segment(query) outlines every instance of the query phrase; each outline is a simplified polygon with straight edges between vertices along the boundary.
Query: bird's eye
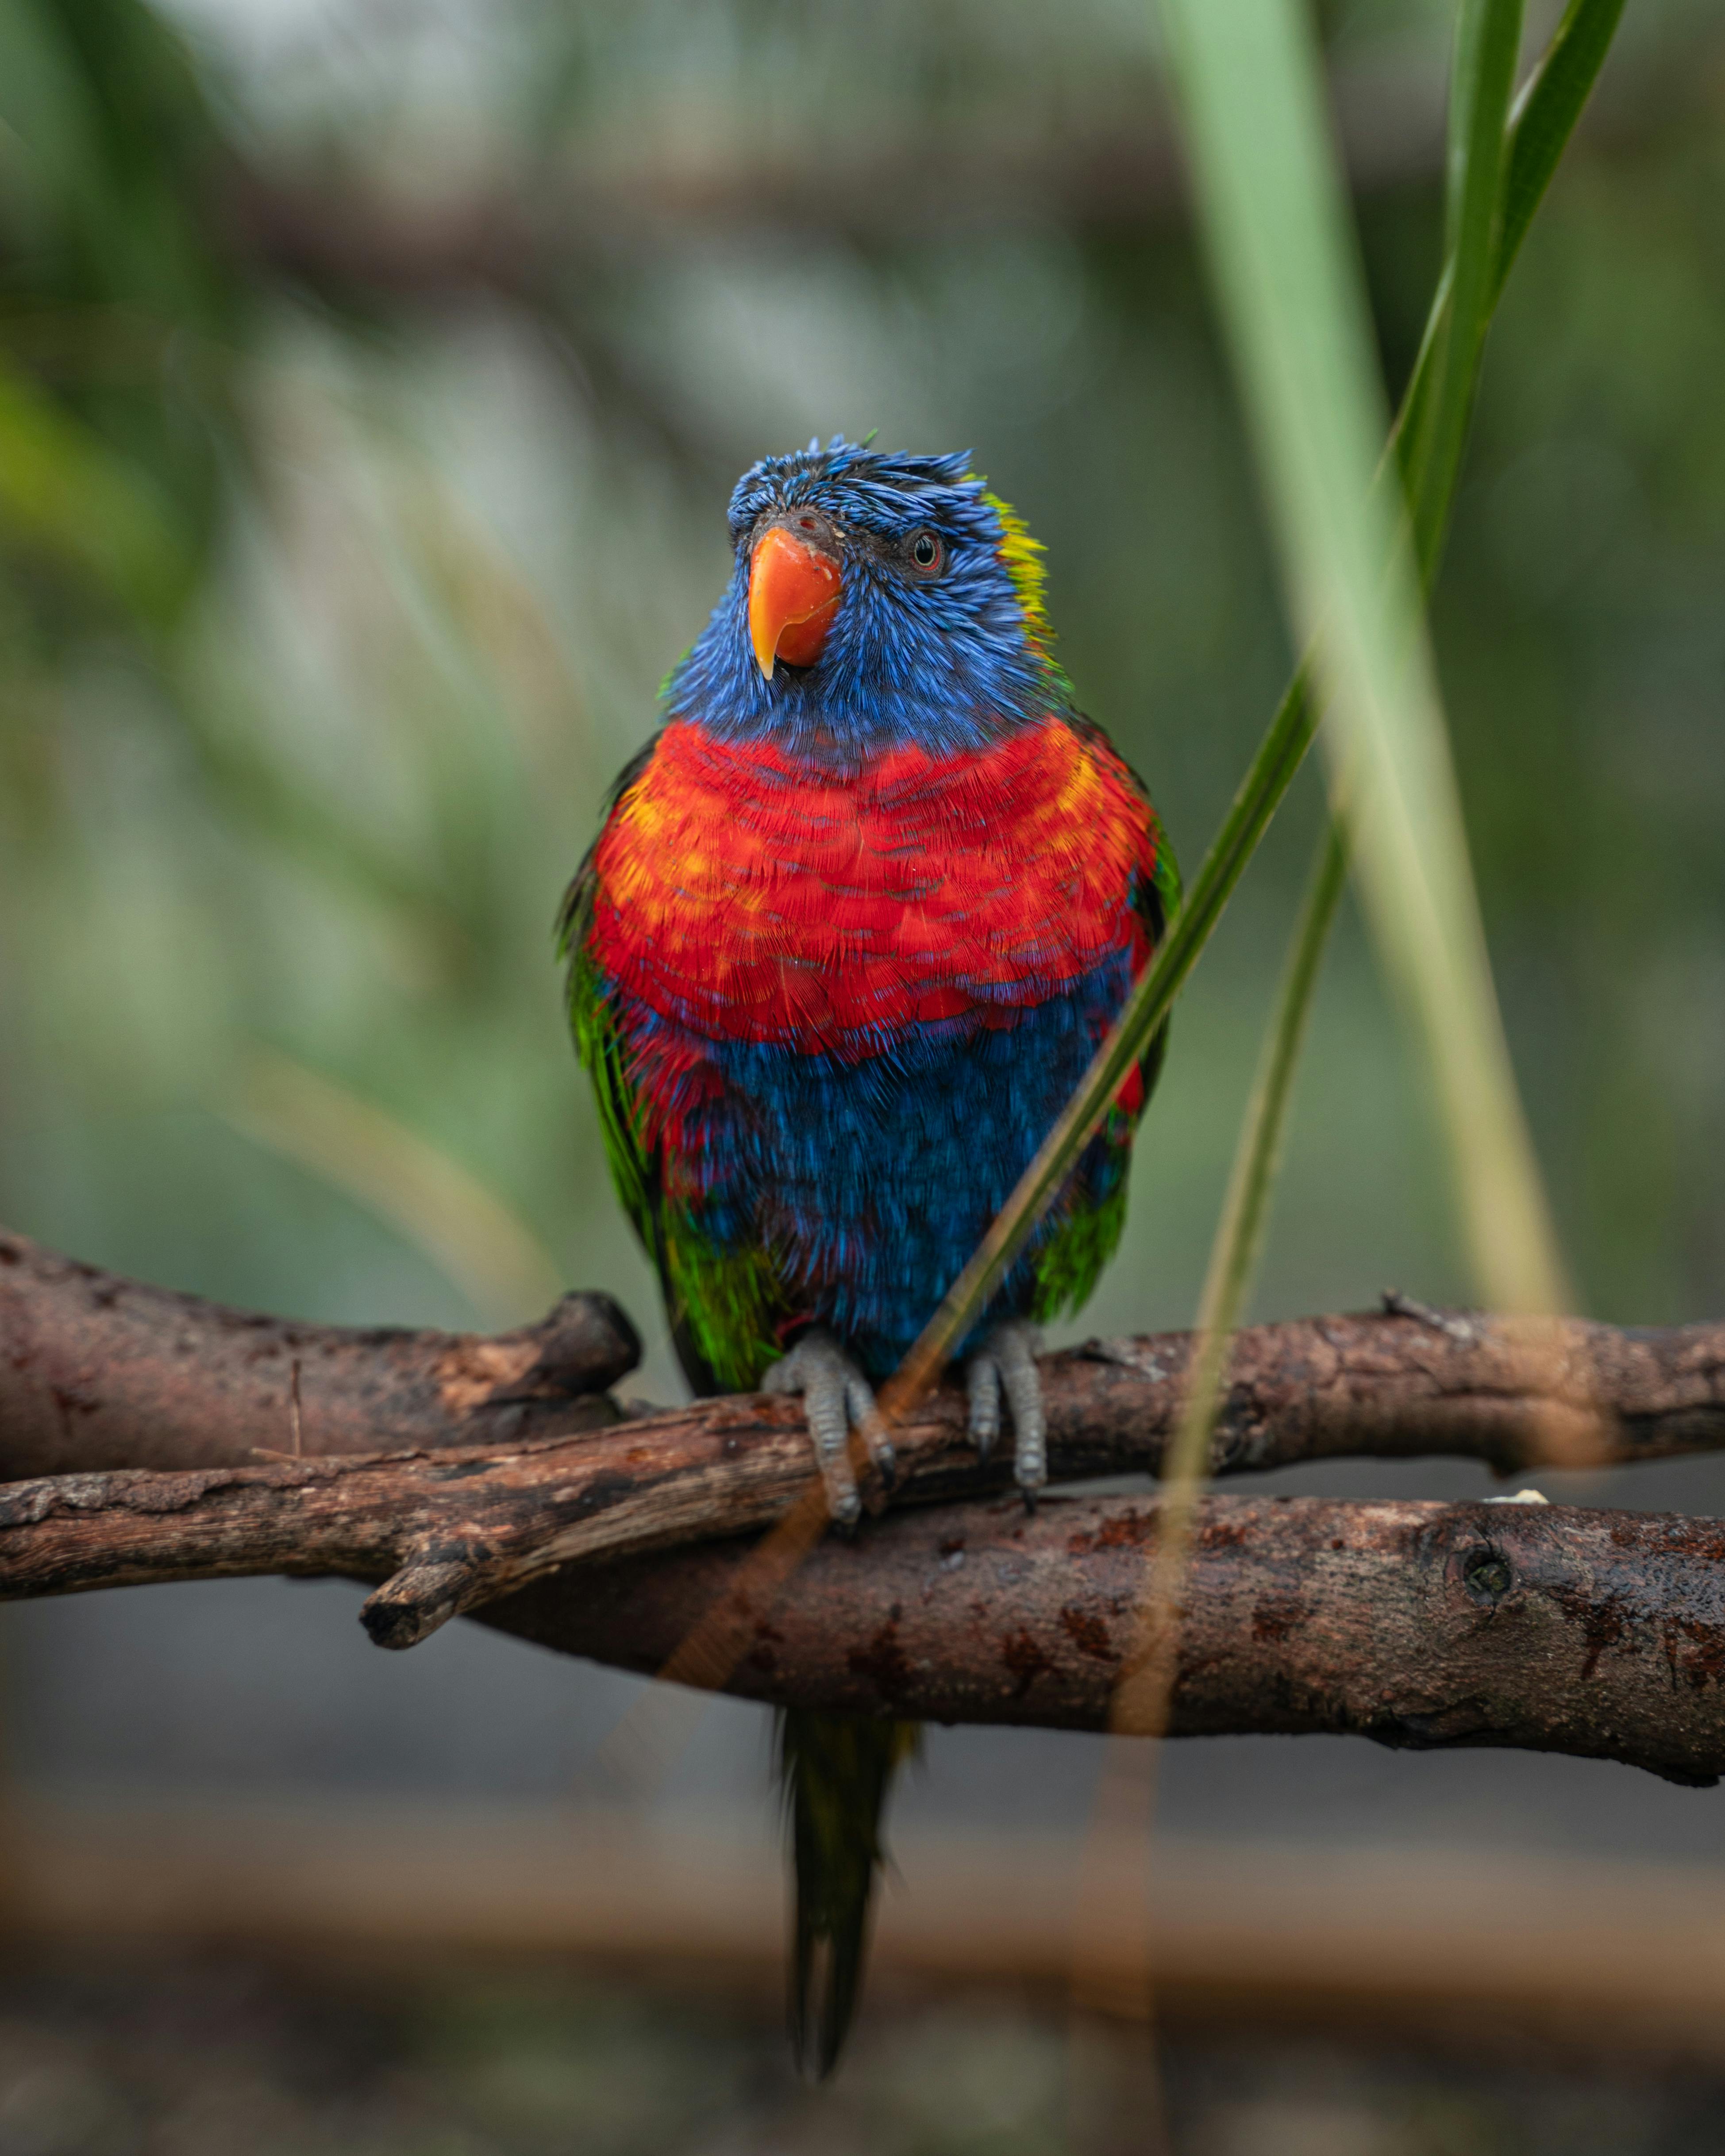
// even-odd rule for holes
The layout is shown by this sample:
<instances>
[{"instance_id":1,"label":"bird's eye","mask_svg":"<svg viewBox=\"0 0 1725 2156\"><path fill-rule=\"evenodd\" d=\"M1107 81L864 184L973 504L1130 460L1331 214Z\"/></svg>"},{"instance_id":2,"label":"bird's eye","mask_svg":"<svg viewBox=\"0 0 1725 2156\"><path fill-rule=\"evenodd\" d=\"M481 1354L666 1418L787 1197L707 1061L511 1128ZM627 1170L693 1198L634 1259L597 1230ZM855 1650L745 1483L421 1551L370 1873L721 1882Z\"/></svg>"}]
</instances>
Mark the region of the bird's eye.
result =
<instances>
[{"instance_id":1,"label":"bird's eye","mask_svg":"<svg viewBox=\"0 0 1725 2156\"><path fill-rule=\"evenodd\" d=\"M932 575L938 572L944 562L944 549L939 536L932 530L923 529L915 533L910 540L907 551L910 561L916 569L923 575Z\"/></svg>"}]
</instances>

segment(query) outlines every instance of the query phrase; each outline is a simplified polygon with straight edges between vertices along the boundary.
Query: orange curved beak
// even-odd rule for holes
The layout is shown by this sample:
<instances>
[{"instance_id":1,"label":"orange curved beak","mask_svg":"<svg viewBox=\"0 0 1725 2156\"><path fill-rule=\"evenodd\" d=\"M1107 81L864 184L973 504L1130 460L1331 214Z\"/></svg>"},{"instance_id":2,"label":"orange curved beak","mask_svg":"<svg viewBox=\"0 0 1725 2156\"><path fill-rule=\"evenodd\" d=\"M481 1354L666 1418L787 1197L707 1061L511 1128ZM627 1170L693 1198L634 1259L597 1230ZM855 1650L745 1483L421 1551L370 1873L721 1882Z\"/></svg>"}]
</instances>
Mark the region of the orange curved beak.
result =
<instances>
[{"instance_id":1,"label":"orange curved beak","mask_svg":"<svg viewBox=\"0 0 1725 2156\"><path fill-rule=\"evenodd\" d=\"M776 657L798 667L811 665L819 657L842 593L840 566L830 555L804 544L780 526L770 526L754 547L750 568L748 610L751 644L763 676L772 679Z\"/></svg>"}]
</instances>

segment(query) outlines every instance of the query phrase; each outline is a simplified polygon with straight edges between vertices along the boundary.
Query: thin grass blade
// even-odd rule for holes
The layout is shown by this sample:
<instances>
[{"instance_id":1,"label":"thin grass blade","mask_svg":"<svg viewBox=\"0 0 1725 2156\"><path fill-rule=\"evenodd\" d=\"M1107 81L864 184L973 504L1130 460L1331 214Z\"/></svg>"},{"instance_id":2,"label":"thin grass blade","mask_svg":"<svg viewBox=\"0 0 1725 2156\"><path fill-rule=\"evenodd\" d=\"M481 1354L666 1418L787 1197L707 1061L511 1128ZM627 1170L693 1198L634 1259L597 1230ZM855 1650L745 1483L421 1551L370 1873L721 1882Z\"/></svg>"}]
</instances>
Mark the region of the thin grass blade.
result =
<instances>
[{"instance_id":1,"label":"thin grass blade","mask_svg":"<svg viewBox=\"0 0 1725 2156\"><path fill-rule=\"evenodd\" d=\"M1571 0L1549 46L1517 100L1511 131L1492 297L1494 305L1575 125L1592 91L1624 11L1625 0Z\"/></svg>"},{"instance_id":2,"label":"thin grass blade","mask_svg":"<svg viewBox=\"0 0 1725 2156\"><path fill-rule=\"evenodd\" d=\"M1199 1341L1179 1429L1163 1464L1162 1478L1195 1481L1204 1468L1228 1339L1240 1324L1262 1253L1274 1189L1279 1176L1292 1084L1304 1044L1324 952L1347 879L1348 850L1340 826L1330 819L1320 844L1292 937L1237 1147L1199 1303L1196 1328Z\"/></svg>"},{"instance_id":3,"label":"thin grass blade","mask_svg":"<svg viewBox=\"0 0 1725 2156\"><path fill-rule=\"evenodd\" d=\"M1394 455L1379 464L1377 485L1404 484L1421 582L1430 581L1447 520L1493 298L1507 118L1521 32L1522 0L1465 0L1457 17L1449 119L1445 264L1407 408L1413 416ZM1286 1108L1323 951L1347 875L1347 853L1338 824L1328 822L1291 945L1281 989L1271 1018L1207 1270L1181 1419L1163 1464L1158 1557L1146 1614L1148 1638L1172 1637L1172 1618L1189 1553L1192 1513L1205 1473L1229 1348L1257 1270L1280 1161ZM1165 1656L1151 1656L1115 1702L1116 1727L1159 1732L1166 1719Z\"/></svg>"},{"instance_id":4,"label":"thin grass blade","mask_svg":"<svg viewBox=\"0 0 1725 2156\"><path fill-rule=\"evenodd\" d=\"M1332 717L1332 783L1353 827L1367 911L1388 968L1416 1019L1435 1086L1471 1267L1485 1301L1502 1312L1543 1312L1563 1307L1568 1291L1495 1001L1445 725L1411 567L1372 480L1384 420L1363 294L1324 114L1318 62L1307 18L1291 0L1244 0L1221 10L1194 0L1163 0L1172 53L1183 97L1202 220L1258 453L1292 616L1316 645Z\"/></svg>"},{"instance_id":5,"label":"thin grass blade","mask_svg":"<svg viewBox=\"0 0 1725 2156\"><path fill-rule=\"evenodd\" d=\"M1497 295L1508 112L1522 31L1522 0L1463 0L1457 18L1451 83L1446 195L1445 290L1432 359L1430 392L1420 394L1416 424L1404 442L1404 480L1410 496L1431 506L1450 500L1465 441L1486 332ZM1438 544L1435 518L1414 516L1415 546L1424 570Z\"/></svg>"},{"instance_id":6,"label":"thin grass blade","mask_svg":"<svg viewBox=\"0 0 1725 2156\"><path fill-rule=\"evenodd\" d=\"M1230 807L1229 814L1154 956L1081 1082L1003 1208L901 1365L878 1396L881 1414L890 1421L936 1382L955 1344L968 1332L1014 1260L1106 1109L1171 1008L1214 928L1311 743L1318 716L1303 666L1290 684Z\"/></svg>"},{"instance_id":7,"label":"thin grass blade","mask_svg":"<svg viewBox=\"0 0 1725 2156\"><path fill-rule=\"evenodd\" d=\"M1521 35L1522 0L1466 0L1458 15L1451 80L1446 203L1446 262L1430 333L1420 356L1412 407L1420 419L1403 459L1420 567L1429 577L1447 519L1493 300L1508 109ZM1228 1345L1255 1276L1279 1163L1287 1096L1305 1032L1309 1000L1346 873L1346 850L1333 822L1327 831L1291 947L1286 977L1266 1034L1263 1061L1244 1126L1201 1298L1193 1363L1181 1422L1163 1467L1165 1527L1159 1548L1180 1541L1206 1460Z\"/></svg>"},{"instance_id":8,"label":"thin grass blade","mask_svg":"<svg viewBox=\"0 0 1725 2156\"><path fill-rule=\"evenodd\" d=\"M1165 1727L1176 1608L1188 1559L1194 1507L1204 1474L1230 1339L1240 1322L1262 1250L1286 1128L1287 1111L1325 948L1347 879L1348 850L1341 828L1332 819L1322 837L1292 937L1237 1147L1204 1286L1179 1424L1161 1464L1155 1561L1137 1625L1139 1645L1111 1706L1110 1727L1123 1734L1159 1734Z\"/></svg>"},{"instance_id":9,"label":"thin grass blade","mask_svg":"<svg viewBox=\"0 0 1725 2156\"><path fill-rule=\"evenodd\" d=\"M931 1384L1009 1270L1130 1069L1164 1019L1216 925L1311 742L1317 717L1307 664L1303 660L1280 703L1219 832L1191 882L1182 909L1062 1115L881 1398L889 1417ZM1522 95L1512 121L1504 183L1508 193L1499 238L1494 303L1609 46L1624 0L1572 0L1553 41ZM1447 268L1435 296L1421 347L1399 413L1391 445L1406 439L1432 389L1436 352L1451 281ZM1450 496L1421 485L1409 498L1409 511L1422 568L1435 560L1450 506Z\"/></svg>"}]
</instances>

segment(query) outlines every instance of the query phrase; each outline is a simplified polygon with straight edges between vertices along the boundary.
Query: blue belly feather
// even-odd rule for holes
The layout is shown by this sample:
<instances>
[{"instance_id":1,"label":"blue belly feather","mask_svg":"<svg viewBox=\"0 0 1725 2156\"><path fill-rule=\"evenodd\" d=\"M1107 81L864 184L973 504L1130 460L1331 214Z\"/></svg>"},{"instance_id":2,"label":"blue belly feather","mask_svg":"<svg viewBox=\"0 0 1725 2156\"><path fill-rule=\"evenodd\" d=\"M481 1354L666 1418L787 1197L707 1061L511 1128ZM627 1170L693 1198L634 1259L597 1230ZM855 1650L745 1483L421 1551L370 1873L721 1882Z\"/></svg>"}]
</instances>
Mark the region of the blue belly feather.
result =
<instances>
[{"instance_id":1,"label":"blue belly feather","mask_svg":"<svg viewBox=\"0 0 1725 2156\"><path fill-rule=\"evenodd\" d=\"M916 1028L884 1040L880 1053L858 1062L783 1047L703 1038L639 1012L624 1029L637 1041L693 1050L721 1080L720 1091L683 1120L680 1182L695 1191L699 1231L718 1248L769 1250L796 1314L829 1326L875 1380L895 1368L933 1312L1078 1083L1129 987L1129 956L1123 951L1004 1027L969 1018ZM1098 1137L986 1313L983 1325L1030 1308L1038 1250L1075 1206L1105 1203L1125 1172L1123 1149Z\"/></svg>"}]
</instances>

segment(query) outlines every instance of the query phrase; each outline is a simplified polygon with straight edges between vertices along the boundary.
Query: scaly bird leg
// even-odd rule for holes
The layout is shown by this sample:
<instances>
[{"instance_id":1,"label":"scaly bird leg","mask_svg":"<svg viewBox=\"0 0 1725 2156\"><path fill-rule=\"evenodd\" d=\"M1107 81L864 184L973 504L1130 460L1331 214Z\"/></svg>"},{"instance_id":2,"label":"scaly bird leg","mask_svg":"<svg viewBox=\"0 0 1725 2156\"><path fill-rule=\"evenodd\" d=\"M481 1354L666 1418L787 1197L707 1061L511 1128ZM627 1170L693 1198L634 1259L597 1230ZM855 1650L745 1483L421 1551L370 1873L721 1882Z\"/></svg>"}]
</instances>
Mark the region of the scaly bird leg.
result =
<instances>
[{"instance_id":1,"label":"scaly bird leg","mask_svg":"<svg viewBox=\"0 0 1725 2156\"><path fill-rule=\"evenodd\" d=\"M1045 1419L1040 1374L1034 1358L1037 1337L1034 1327L1020 1321L1009 1321L995 1327L967 1363L970 1434L981 1459L986 1461L1000 1429L1000 1405L1003 1389L1010 1411L1014 1435L1014 1478L1029 1509L1034 1511L1037 1493L1046 1482Z\"/></svg>"},{"instance_id":2,"label":"scaly bird leg","mask_svg":"<svg viewBox=\"0 0 1725 2156\"><path fill-rule=\"evenodd\" d=\"M801 1395L833 1519L843 1528L855 1527L862 1508L848 1447L852 1427L863 1435L871 1461L889 1489L896 1478L896 1457L880 1423L871 1389L855 1364L829 1333L814 1327L803 1334L786 1356L769 1367L762 1382L763 1391Z\"/></svg>"}]
</instances>

